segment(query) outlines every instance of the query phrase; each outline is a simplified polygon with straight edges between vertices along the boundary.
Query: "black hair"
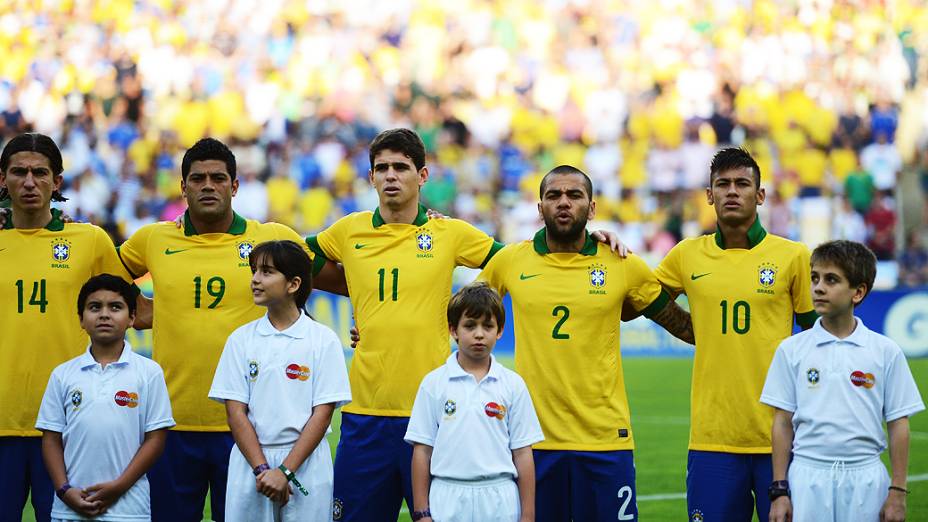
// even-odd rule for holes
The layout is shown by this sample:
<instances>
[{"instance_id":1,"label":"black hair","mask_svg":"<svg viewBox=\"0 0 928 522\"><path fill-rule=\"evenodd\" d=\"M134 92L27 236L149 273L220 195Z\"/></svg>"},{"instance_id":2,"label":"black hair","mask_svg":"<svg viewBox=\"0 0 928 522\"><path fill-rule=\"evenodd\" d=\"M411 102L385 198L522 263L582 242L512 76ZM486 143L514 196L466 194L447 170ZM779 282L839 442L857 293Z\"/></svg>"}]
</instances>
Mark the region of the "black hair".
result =
<instances>
[{"instance_id":1,"label":"black hair","mask_svg":"<svg viewBox=\"0 0 928 522\"><path fill-rule=\"evenodd\" d=\"M124 298L130 315L136 314L136 301L139 291L137 287L127 282L120 277L107 273L94 276L87 280L81 288L79 292L77 304L77 311L79 318L82 314L87 300L90 294L100 290L108 290L119 294Z\"/></svg>"},{"instance_id":2,"label":"black hair","mask_svg":"<svg viewBox=\"0 0 928 522\"><path fill-rule=\"evenodd\" d=\"M36 133L25 133L16 136L7 143L0 154L0 171L6 173L13 155L20 152L36 152L42 154L48 159L50 167L54 176L60 176L63 171L63 162L60 150L53 140L44 134ZM63 202L68 200L56 189L51 196L51 200L57 202ZM0 189L0 200L6 200L10 195L5 187Z\"/></svg>"},{"instance_id":3,"label":"black hair","mask_svg":"<svg viewBox=\"0 0 928 522\"><path fill-rule=\"evenodd\" d=\"M734 147L720 149L714 156L711 162L710 169L710 187L715 176L723 172L735 169L744 168L751 169L754 179L756 188L760 188L761 171L759 166L752 156L748 152L742 148Z\"/></svg>"},{"instance_id":4,"label":"black hair","mask_svg":"<svg viewBox=\"0 0 928 522\"><path fill-rule=\"evenodd\" d=\"M495 317L499 330L502 330L505 323L505 310L500 295L484 281L477 281L463 287L454 294L449 302L447 314L448 323L451 328L457 328L462 317L483 318Z\"/></svg>"},{"instance_id":5,"label":"black hair","mask_svg":"<svg viewBox=\"0 0 928 522\"><path fill-rule=\"evenodd\" d=\"M872 289L875 280L877 259L874 253L865 245L857 242L845 240L834 240L822 244L815 248L811 255L811 264L822 263L832 264L840 269L844 274L850 286L854 288L862 284L866 285L866 291L864 297L869 294Z\"/></svg>"},{"instance_id":6,"label":"black hair","mask_svg":"<svg viewBox=\"0 0 928 522\"><path fill-rule=\"evenodd\" d=\"M383 150L389 150L401 153L411 159L417 171L422 169L425 165L425 159L426 155L424 143L417 133L409 129L403 128L397 128L384 131L377 135L371 144L369 150L369 158L372 170L374 166L375 156Z\"/></svg>"},{"instance_id":7,"label":"black hair","mask_svg":"<svg viewBox=\"0 0 928 522\"><path fill-rule=\"evenodd\" d=\"M540 199L544 199L544 194L549 177L557 175L579 175L583 177L584 184L586 188L589 200L592 200L593 194L593 190L592 181L586 173L579 169L570 165L559 165L547 173L542 179L539 190L539 195Z\"/></svg>"},{"instance_id":8,"label":"black hair","mask_svg":"<svg viewBox=\"0 0 928 522\"><path fill-rule=\"evenodd\" d=\"M225 163L227 172L232 180L236 180L236 162L235 157L231 150L223 143L213 138L208 137L200 140L185 152L181 165L182 173L182 180L186 181L193 162L197 161L218 160Z\"/></svg>"},{"instance_id":9,"label":"black hair","mask_svg":"<svg viewBox=\"0 0 928 522\"><path fill-rule=\"evenodd\" d=\"M258 244L251 252L249 256L249 263L253 273L259 268L258 263L265 258L269 258L277 271L281 272L288 281L298 276L301 280L300 286L294 294L295 305L300 309L304 308L312 289L312 262L304 249L294 241L286 240L273 240Z\"/></svg>"}]
</instances>

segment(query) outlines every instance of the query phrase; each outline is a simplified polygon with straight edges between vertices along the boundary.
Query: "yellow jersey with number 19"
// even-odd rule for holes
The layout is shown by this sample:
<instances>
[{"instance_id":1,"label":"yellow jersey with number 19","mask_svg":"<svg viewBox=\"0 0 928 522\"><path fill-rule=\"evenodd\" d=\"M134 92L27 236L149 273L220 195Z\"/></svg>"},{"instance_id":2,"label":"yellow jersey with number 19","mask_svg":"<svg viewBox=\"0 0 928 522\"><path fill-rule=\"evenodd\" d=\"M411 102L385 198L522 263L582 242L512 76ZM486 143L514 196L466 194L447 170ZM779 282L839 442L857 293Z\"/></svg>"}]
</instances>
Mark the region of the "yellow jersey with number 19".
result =
<instances>
[{"instance_id":1,"label":"yellow jersey with number 19","mask_svg":"<svg viewBox=\"0 0 928 522\"><path fill-rule=\"evenodd\" d=\"M341 219L307 241L319 255L343 264L349 293L361 339L352 359L349 372L353 402L343 409L347 413L398 417L409 416L421 380L428 373L443 364L451 351L446 311L451 293L453 271L456 266L481 267L502 245L471 225L458 219L429 219L421 206L413 224L386 224L377 210L353 213Z\"/></svg>"},{"instance_id":2,"label":"yellow jersey with number 19","mask_svg":"<svg viewBox=\"0 0 928 522\"><path fill-rule=\"evenodd\" d=\"M771 453L770 432L774 409L759 402L767 371L779 342L791 334L795 312L801 324L811 324L815 319L810 290L810 253L805 245L766 233L758 219L748 232L750 249L724 249L721 233L683 240L671 250L655 271L661 283L674 294L685 293L688 298L696 342L691 395L690 449L735 453Z\"/></svg>"},{"instance_id":3,"label":"yellow jersey with number 19","mask_svg":"<svg viewBox=\"0 0 928 522\"><path fill-rule=\"evenodd\" d=\"M252 275L248 259L251 251L256 245L269 240L291 240L305 247L303 239L291 229L281 224L247 220L236 214L228 231L223 233L198 234L185 213L185 226L181 230L171 221L143 226L119 248L120 258L135 277L151 272L154 290L153 358L163 368L177 426L173 429L181 431L228 431L224 406L208 399L209 388L226 340L233 330L263 315L266 310L254 304L251 289Z\"/></svg>"},{"instance_id":4,"label":"yellow jersey with number 19","mask_svg":"<svg viewBox=\"0 0 928 522\"><path fill-rule=\"evenodd\" d=\"M505 247L489 262L480 277L502 294L511 294L515 337L515 369L526 380L546 439L534 448L548 450L597 451L629 450L635 448L621 360L619 331L622 305L627 300L638 311L649 317L662 310L671 300L649 268L638 256L630 255L624 260L607 248L601 248L588 236L580 253L551 253L546 244L544 228L533 239Z\"/></svg>"},{"instance_id":5,"label":"yellow jersey with number 19","mask_svg":"<svg viewBox=\"0 0 928 522\"><path fill-rule=\"evenodd\" d=\"M108 272L132 282L116 255L115 247L106 232L94 225L79 223L63 223L55 210L52 221L43 229L15 229L9 216L0 235L0 346L0 436L40 436L34 427L43 392L52 370L58 365L80 354L87 347L88 337L81 327L77 311L77 298L81 287L92 276Z\"/></svg>"}]
</instances>

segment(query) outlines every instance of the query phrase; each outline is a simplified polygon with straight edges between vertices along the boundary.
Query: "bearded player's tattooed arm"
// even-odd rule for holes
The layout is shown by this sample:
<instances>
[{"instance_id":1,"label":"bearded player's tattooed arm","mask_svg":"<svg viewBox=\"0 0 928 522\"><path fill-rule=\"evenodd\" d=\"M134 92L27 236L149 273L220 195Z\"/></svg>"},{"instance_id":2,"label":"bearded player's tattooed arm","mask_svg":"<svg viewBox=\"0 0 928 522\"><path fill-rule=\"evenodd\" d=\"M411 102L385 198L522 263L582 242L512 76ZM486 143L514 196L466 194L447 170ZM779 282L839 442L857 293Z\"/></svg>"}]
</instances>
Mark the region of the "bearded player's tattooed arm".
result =
<instances>
[{"instance_id":1,"label":"bearded player's tattooed arm","mask_svg":"<svg viewBox=\"0 0 928 522\"><path fill-rule=\"evenodd\" d=\"M695 345L695 339L691 317L690 313L684 310L673 301L669 301L661 310L650 317L650 319L661 326L672 335L689 344Z\"/></svg>"}]
</instances>

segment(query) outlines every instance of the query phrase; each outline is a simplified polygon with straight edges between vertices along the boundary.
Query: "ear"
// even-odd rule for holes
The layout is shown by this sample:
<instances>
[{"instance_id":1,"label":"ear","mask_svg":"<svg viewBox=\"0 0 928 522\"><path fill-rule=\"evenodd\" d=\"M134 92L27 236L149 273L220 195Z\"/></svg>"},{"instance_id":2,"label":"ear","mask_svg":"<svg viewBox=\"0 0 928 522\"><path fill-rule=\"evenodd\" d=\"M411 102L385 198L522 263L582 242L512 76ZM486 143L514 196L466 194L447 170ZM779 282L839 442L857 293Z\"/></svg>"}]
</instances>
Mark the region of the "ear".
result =
<instances>
[{"instance_id":1,"label":"ear","mask_svg":"<svg viewBox=\"0 0 928 522\"><path fill-rule=\"evenodd\" d=\"M501 338L504 332L504 327L498 327L498 332L496 337L497 341Z\"/></svg>"},{"instance_id":2,"label":"ear","mask_svg":"<svg viewBox=\"0 0 928 522\"><path fill-rule=\"evenodd\" d=\"M424 166L418 171L419 179L418 184L420 187L426 183L428 179L429 175L428 166Z\"/></svg>"},{"instance_id":3,"label":"ear","mask_svg":"<svg viewBox=\"0 0 928 522\"><path fill-rule=\"evenodd\" d=\"M231 184L232 192L231 190L232 196L235 196L239 187L239 182L238 178L234 179L233 179Z\"/></svg>"},{"instance_id":4,"label":"ear","mask_svg":"<svg viewBox=\"0 0 928 522\"><path fill-rule=\"evenodd\" d=\"M758 206L763 205L764 201L765 201L766 195L765 189L762 187L757 190L756 201Z\"/></svg>"},{"instance_id":5,"label":"ear","mask_svg":"<svg viewBox=\"0 0 928 522\"><path fill-rule=\"evenodd\" d=\"M543 221L544 219L544 215L542 209L542 203L538 201L537 206L538 214L539 218Z\"/></svg>"},{"instance_id":6,"label":"ear","mask_svg":"<svg viewBox=\"0 0 928 522\"><path fill-rule=\"evenodd\" d=\"M54 189L60 193L61 187L63 183L63 175L59 174L57 175L53 175L53 179Z\"/></svg>"},{"instance_id":7,"label":"ear","mask_svg":"<svg viewBox=\"0 0 928 522\"><path fill-rule=\"evenodd\" d=\"M587 217L589 222L589 220L593 220L595 215L596 201L591 199Z\"/></svg>"},{"instance_id":8,"label":"ear","mask_svg":"<svg viewBox=\"0 0 928 522\"><path fill-rule=\"evenodd\" d=\"M714 200L711 185L710 187L706 187L706 191L707 203L711 206L715 205L714 204Z\"/></svg>"},{"instance_id":9,"label":"ear","mask_svg":"<svg viewBox=\"0 0 928 522\"><path fill-rule=\"evenodd\" d=\"M458 335L455 327L449 324L448 327L450 335L454 338L455 342L459 341L458 340Z\"/></svg>"},{"instance_id":10,"label":"ear","mask_svg":"<svg viewBox=\"0 0 928 522\"><path fill-rule=\"evenodd\" d=\"M299 290L302 285L302 278L299 276L295 276L291 279L287 281L287 293L290 295L295 294Z\"/></svg>"},{"instance_id":11,"label":"ear","mask_svg":"<svg viewBox=\"0 0 928 522\"><path fill-rule=\"evenodd\" d=\"M182 177L181 182L181 190L182 194L181 194L186 200L186 182Z\"/></svg>"},{"instance_id":12,"label":"ear","mask_svg":"<svg viewBox=\"0 0 928 522\"><path fill-rule=\"evenodd\" d=\"M369 169L368 174L368 178L371 185L374 186L374 174L372 169Z\"/></svg>"},{"instance_id":13,"label":"ear","mask_svg":"<svg viewBox=\"0 0 928 522\"><path fill-rule=\"evenodd\" d=\"M855 306L859 304L863 300L867 293L867 285L861 282L855 289L855 291L852 297L852 302Z\"/></svg>"}]
</instances>

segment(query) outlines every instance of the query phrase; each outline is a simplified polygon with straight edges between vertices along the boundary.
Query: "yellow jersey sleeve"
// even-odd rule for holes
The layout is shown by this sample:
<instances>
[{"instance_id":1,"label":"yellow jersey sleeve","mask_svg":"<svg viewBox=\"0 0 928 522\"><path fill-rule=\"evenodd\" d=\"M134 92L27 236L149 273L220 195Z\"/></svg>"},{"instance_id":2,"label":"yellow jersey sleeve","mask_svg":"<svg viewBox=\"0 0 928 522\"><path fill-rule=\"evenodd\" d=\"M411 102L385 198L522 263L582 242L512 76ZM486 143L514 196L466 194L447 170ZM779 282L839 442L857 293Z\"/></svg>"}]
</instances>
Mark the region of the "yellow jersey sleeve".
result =
<instances>
[{"instance_id":1,"label":"yellow jersey sleeve","mask_svg":"<svg viewBox=\"0 0 928 522\"><path fill-rule=\"evenodd\" d=\"M117 251L111 238L102 228L94 228L95 251L98 253L95 257L93 270L94 274L99 274L106 273L118 276L131 283L134 279L120 260Z\"/></svg>"},{"instance_id":2,"label":"yellow jersey sleeve","mask_svg":"<svg viewBox=\"0 0 928 522\"><path fill-rule=\"evenodd\" d=\"M805 245L798 245L799 253L793 258L793 277L791 283L791 292L793 303L793 309L797 317L797 322L804 328L808 328L814 323L817 316L813 306L811 294L811 272L810 253L808 249Z\"/></svg>"},{"instance_id":3,"label":"yellow jersey sleeve","mask_svg":"<svg viewBox=\"0 0 928 522\"><path fill-rule=\"evenodd\" d=\"M141 227L121 245L118 250L118 256L124 266L133 278L137 278L142 276L149 272L146 256L148 241L157 224L152 224Z\"/></svg>"},{"instance_id":4,"label":"yellow jersey sleeve","mask_svg":"<svg viewBox=\"0 0 928 522\"><path fill-rule=\"evenodd\" d=\"M344 243L351 229L351 222L357 217L354 215L349 215L338 220L327 228L316 235L306 239L310 247L316 246L319 253L323 254L327 259L337 262L342 262Z\"/></svg>"},{"instance_id":5,"label":"yellow jersey sleeve","mask_svg":"<svg viewBox=\"0 0 928 522\"><path fill-rule=\"evenodd\" d=\"M670 298L661 299L662 288L660 283L651 270L641 258L634 254L629 254L624 262L625 266L624 274L627 291L626 298L638 312L644 312L647 317L660 311Z\"/></svg>"},{"instance_id":6,"label":"yellow jersey sleeve","mask_svg":"<svg viewBox=\"0 0 928 522\"><path fill-rule=\"evenodd\" d=\"M490 286L497 290L500 296L505 296L508 292L506 281L506 272L505 268L509 263L516 249L516 245L507 245L501 249L488 261L479 275L477 279L485 281Z\"/></svg>"},{"instance_id":7,"label":"yellow jersey sleeve","mask_svg":"<svg viewBox=\"0 0 928 522\"><path fill-rule=\"evenodd\" d=\"M685 249L684 245L686 240L673 247L660 263L654 272L655 275L662 285L670 292L671 296L675 298L679 294L684 292L684 288L680 263L681 253Z\"/></svg>"},{"instance_id":8,"label":"yellow jersey sleeve","mask_svg":"<svg viewBox=\"0 0 928 522\"><path fill-rule=\"evenodd\" d=\"M457 241L455 264L459 266L466 266L472 268L481 268L504 246L495 241L485 233L465 221L454 219L448 223L454 230L454 236Z\"/></svg>"}]
</instances>

